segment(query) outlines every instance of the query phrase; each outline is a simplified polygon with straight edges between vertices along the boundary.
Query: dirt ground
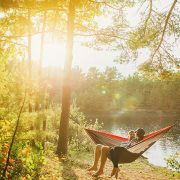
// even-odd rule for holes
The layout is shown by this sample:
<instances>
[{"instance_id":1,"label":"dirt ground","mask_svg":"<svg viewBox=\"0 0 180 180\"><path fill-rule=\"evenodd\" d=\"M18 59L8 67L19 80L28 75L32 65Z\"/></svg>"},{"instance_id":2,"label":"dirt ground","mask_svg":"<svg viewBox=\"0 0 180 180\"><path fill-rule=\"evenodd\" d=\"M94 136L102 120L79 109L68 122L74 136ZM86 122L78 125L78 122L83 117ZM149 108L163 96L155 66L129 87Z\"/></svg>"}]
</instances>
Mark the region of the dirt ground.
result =
<instances>
[{"instance_id":1,"label":"dirt ground","mask_svg":"<svg viewBox=\"0 0 180 180\"><path fill-rule=\"evenodd\" d=\"M39 179L46 180L100 180L111 180L109 179L115 180L115 177L109 177L110 174L112 169L112 164L108 159L105 169L104 174L99 177L92 177L92 172L88 172L87 169L89 167L91 162L92 164L93 156L90 157L90 160L78 158L76 156L73 160L73 158L70 160L64 159L60 159L53 154L46 156L45 162L41 170L40 174ZM146 159L140 158L139 159L132 163L128 164L120 165L120 170L118 179L121 180L145 180L143 179L150 180L179 180L180 178L180 173L174 172L169 170L165 168L158 167L150 164Z\"/></svg>"}]
</instances>

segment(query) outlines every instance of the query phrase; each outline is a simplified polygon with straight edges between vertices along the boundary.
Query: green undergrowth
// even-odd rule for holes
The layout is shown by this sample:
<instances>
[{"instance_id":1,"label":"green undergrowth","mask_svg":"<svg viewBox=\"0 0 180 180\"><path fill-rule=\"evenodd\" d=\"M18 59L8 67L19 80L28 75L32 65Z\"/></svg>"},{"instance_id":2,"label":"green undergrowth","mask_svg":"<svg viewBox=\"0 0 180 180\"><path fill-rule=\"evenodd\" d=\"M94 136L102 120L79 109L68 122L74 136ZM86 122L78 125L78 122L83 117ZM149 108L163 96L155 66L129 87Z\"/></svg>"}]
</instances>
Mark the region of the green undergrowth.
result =
<instances>
[{"instance_id":1,"label":"green undergrowth","mask_svg":"<svg viewBox=\"0 0 180 180\"><path fill-rule=\"evenodd\" d=\"M88 162L91 157L92 154L82 153L70 152L72 153L68 155L63 157L58 157L53 151L49 150L50 151L46 151L45 156L44 164L41 169L39 176L39 179L70 179L79 179L79 178L76 173L76 169L80 169L83 171L85 171L89 166Z\"/></svg>"}]
</instances>

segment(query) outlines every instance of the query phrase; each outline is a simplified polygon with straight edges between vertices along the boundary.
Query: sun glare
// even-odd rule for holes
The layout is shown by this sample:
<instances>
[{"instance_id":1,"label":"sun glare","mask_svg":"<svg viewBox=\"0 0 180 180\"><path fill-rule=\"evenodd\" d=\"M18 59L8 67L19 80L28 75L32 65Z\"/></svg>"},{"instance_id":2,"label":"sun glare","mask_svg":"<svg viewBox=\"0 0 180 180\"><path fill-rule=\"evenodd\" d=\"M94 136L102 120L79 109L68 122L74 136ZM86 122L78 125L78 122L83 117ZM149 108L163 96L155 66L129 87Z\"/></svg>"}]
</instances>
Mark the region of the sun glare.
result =
<instances>
[{"instance_id":1,"label":"sun glare","mask_svg":"<svg viewBox=\"0 0 180 180\"><path fill-rule=\"evenodd\" d=\"M47 66L62 67L64 66L65 56L65 45L62 43L53 42L49 41L50 42L45 42L44 46L43 57L43 63L42 61L43 66ZM36 61L38 61L40 57L40 37L34 37L32 41L32 59Z\"/></svg>"},{"instance_id":2,"label":"sun glare","mask_svg":"<svg viewBox=\"0 0 180 180\"><path fill-rule=\"evenodd\" d=\"M45 45L44 52L44 65L47 66L58 66L63 67L65 59L65 49L62 44L58 44L57 43L53 44L49 44Z\"/></svg>"}]
</instances>

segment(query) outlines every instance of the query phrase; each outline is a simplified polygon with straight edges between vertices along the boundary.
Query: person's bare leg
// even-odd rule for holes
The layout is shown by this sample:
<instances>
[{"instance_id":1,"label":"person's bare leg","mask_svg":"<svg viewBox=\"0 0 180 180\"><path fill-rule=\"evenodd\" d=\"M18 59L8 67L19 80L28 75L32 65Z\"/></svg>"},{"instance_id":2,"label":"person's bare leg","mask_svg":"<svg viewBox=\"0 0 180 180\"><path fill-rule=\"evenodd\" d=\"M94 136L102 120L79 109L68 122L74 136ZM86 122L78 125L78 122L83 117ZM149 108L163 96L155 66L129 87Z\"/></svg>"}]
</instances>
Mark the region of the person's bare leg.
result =
<instances>
[{"instance_id":1,"label":"person's bare leg","mask_svg":"<svg viewBox=\"0 0 180 180\"><path fill-rule=\"evenodd\" d=\"M120 170L119 169L118 167L114 167L111 173L111 177L115 175L116 179L118 178L118 174Z\"/></svg>"},{"instance_id":2,"label":"person's bare leg","mask_svg":"<svg viewBox=\"0 0 180 180\"><path fill-rule=\"evenodd\" d=\"M94 162L92 167L87 170L90 171L94 171L92 170L96 171L98 168L97 169L99 159L101 155L101 150L103 146L104 145L99 144L96 146L95 153Z\"/></svg>"},{"instance_id":3,"label":"person's bare leg","mask_svg":"<svg viewBox=\"0 0 180 180\"><path fill-rule=\"evenodd\" d=\"M99 170L94 173L93 176L98 176L102 174L103 174L104 167L107 159L108 154L110 150L110 147L108 146L103 146L101 150L101 158Z\"/></svg>"}]
</instances>

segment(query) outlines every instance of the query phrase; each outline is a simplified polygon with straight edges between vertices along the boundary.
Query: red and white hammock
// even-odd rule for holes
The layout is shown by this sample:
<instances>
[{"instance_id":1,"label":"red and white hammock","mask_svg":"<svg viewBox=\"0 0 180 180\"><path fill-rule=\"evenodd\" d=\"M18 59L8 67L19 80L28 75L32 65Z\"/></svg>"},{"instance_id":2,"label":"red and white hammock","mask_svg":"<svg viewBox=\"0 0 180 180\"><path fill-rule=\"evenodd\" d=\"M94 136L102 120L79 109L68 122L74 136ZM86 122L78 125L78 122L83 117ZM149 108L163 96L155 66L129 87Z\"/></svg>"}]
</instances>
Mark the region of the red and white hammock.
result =
<instances>
[{"instance_id":1,"label":"red and white hammock","mask_svg":"<svg viewBox=\"0 0 180 180\"><path fill-rule=\"evenodd\" d=\"M129 152L134 153L142 154L143 153L148 149L157 141L165 135L174 125L172 125L153 132L145 136L143 140L134 145L129 148L128 149ZM123 137L99 131L90 129L85 129L87 133L93 141L96 144L100 144L112 147L119 146L120 146L122 142L124 142L128 141L128 138Z\"/></svg>"}]
</instances>

